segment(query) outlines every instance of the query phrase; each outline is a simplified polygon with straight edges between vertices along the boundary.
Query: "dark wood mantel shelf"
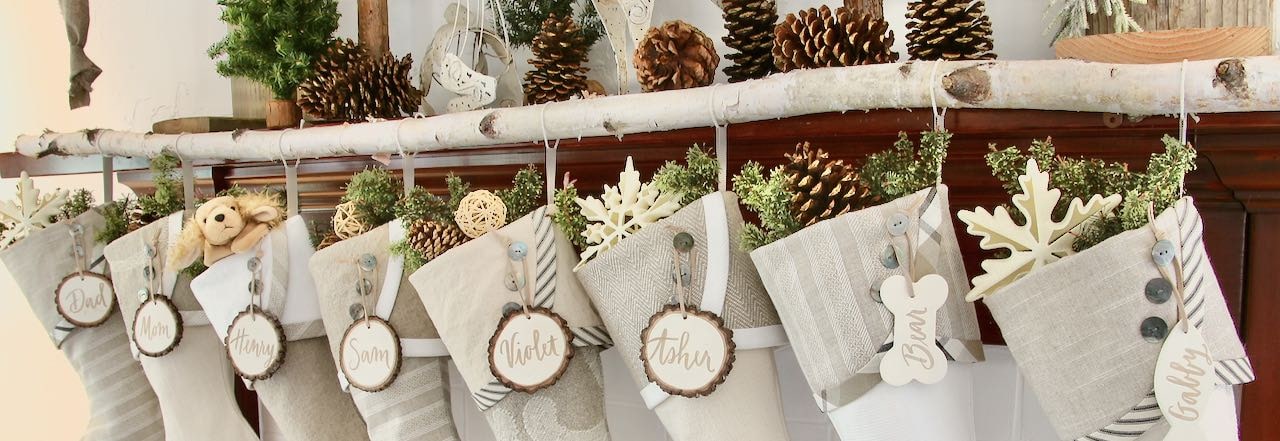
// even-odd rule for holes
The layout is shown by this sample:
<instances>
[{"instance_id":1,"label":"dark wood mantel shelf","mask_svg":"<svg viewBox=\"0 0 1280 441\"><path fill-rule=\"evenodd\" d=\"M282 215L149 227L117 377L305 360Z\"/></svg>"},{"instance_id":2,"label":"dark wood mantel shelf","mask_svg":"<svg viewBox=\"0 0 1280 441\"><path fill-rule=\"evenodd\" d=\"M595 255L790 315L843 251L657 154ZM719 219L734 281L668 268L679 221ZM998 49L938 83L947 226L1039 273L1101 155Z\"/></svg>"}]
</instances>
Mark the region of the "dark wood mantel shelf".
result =
<instances>
[{"instance_id":1,"label":"dark wood mantel shelf","mask_svg":"<svg viewBox=\"0 0 1280 441\"><path fill-rule=\"evenodd\" d=\"M1280 309L1280 193L1280 112L1201 115L1191 126L1189 138L1200 154L1197 170L1187 179L1188 192L1195 197L1206 223L1206 246L1259 379L1243 388L1242 440L1263 440L1280 432L1280 419L1274 418L1274 409L1280 408L1280 326L1275 325ZM947 129L955 134L944 172L944 182L950 186L952 210L997 204L1009 199L982 160L989 144L1026 146L1030 141L1051 136L1060 153L1129 162L1136 169L1144 168L1149 154L1162 150L1161 135L1177 133L1177 119L1161 116L1134 119L1111 114L1018 110L961 110L951 110L945 115ZM808 141L838 157L855 159L890 146L902 130L918 141L918 132L928 128L932 115L928 109L835 113L731 125L728 130L730 172L750 159L774 166L801 141ZM558 171L570 173L581 189L614 182L626 156L632 156L641 173L650 173L666 160L679 158L692 143L712 143L715 135L711 127L657 133L561 140L558 154ZM542 165L543 147L524 143L473 150L441 150L416 155L416 183L436 192L443 191L443 177L452 171L481 189L506 186L515 170L528 164ZM352 172L383 165L365 156L305 160L299 168L302 209L307 216L322 218L330 212ZM280 163L239 163L207 161L196 164L205 192L234 185L249 187L278 186L284 181ZM26 168L34 175L97 172L101 162L59 158L35 160L8 154L0 156L0 175L9 177ZM121 181L140 193L150 190L150 177L143 161L116 158ZM982 255L975 238L960 234L969 274L976 274ZM984 341L1001 344L1000 333L984 307L980 309ZM389 167L399 170L399 157Z\"/></svg>"}]
</instances>

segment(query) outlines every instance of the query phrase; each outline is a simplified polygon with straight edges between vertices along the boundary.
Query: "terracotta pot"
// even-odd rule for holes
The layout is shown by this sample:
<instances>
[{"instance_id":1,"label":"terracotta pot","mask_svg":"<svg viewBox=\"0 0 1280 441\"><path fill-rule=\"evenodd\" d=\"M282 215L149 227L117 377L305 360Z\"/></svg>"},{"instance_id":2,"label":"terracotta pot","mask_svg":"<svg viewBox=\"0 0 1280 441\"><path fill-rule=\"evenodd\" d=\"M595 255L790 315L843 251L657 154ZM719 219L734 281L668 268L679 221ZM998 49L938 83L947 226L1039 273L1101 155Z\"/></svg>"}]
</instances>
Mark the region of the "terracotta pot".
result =
<instances>
[{"instance_id":1,"label":"terracotta pot","mask_svg":"<svg viewBox=\"0 0 1280 441\"><path fill-rule=\"evenodd\" d=\"M273 99L267 102L266 121L267 128L272 129L278 129L296 126L302 118L302 112L295 100Z\"/></svg>"}]
</instances>

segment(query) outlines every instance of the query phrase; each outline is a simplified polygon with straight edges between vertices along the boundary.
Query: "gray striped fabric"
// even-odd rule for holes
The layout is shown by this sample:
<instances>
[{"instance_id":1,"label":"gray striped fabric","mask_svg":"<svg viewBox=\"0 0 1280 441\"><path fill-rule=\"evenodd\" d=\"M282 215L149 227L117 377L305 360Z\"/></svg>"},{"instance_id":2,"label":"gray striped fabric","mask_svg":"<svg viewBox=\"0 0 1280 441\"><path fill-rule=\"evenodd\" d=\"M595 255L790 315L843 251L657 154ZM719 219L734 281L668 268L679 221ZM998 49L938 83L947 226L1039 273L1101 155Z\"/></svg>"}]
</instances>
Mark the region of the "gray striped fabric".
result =
<instances>
[{"instance_id":1,"label":"gray striped fabric","mask_svg":"<svg viewBox=\"0 0 1280 441\"><path fill-rule=\"evenodd\" d=\"M96 327L81 329L59 324L65 323L56 311L53 294L62 278L77 269L70 252L72 244L68 222L60 222L33 234L0 253L0 258L55 344L58 344L80 377L89 400L89 423L83 441L110 441L163 440L165 436L161 413L156 396L140 365L131 355L123 321L118 310L107 322ZM91 241L105 221L95 208L73 220L84 227L84 237ZM102 246L95 243L87 254L96 261L101 256ZM108 273L100 262L92 269L97 272ZM59 326L73 330L58 331Z\"/></svg>"},{"instance_id":2,"label":"gray striped fabric","mask_svg":"<svg viewBox=\"0 0 1280 441\"><path fill-rule=\"evenodd\" d=\"M374 441L452 441L458 438L451 411L447 374L447 357L420 358L403 356L399 373L394 382L384 390L371 393L353 387L348 390L367 427L369 438ZM318 284L321 311L334 361L339 358L339 344L352 319L350 312L352 305L364 304L355 289L360 278L356 262L364 254L373 255L379 264L370 279L374 288L368 302L371 314L376 308L387 273L387 263L391 259L389 225L384 225L361 235L342 241L315 253L309 263L312 274L325 274L325 282ZM437 338L438 334L419 297L407 280L408 269L402 273L394 308L388 319L401 339Z\"/></svg>"},{"instance_id":3,"label":"gray striped fabric","mask_svg":"<svg viewBox=\"0 0 1280 441\"><path fill-rule=\"evenodd\" d=\"M889 276L906 273L906 262L890 269L882 262L881 253L893 246L903 252L909 240L915 248L914 278L933 272L946 279L951 290L938 318L938 342L951 361L972 362L984 359L973 305L964 301L969 286L950 216L947 187L938 185L876 207L870 207L818 223L752 252L751 256L778 310L811 391L823 395L835 406L844 406L880 382L877 362L892 344L892 315L875 298L879 283ZM885 224L894 214L906 214L911 221L907 235L894 239Z\"/></svg>"},{"instance_id":4,"label":"gray striped fabric","mask_svg":"<svg viewBox=\"0 0 1280 441\"><path fill-rule=\"evenodd\" d=\"M1146 283L1161 276L1150 255L1156 240L1150 228L1145 227L1123 233L1083 252L1037 270L983 300L991 310L1020 369L1061 439L1133 439L1163 423L1150 421L1160 416L1157 408L1153 413L1147 403L1153 388L1155 363L1161 344L1144 341L1138 326L1147 317L1159 317L1172 327L1177 322L1175 301L1153 304L1143 295ZM1180 247L1189 316L1201 328L1215 361L1217 373L1226 385L1249 382L1254 377L1201 239L1204 227L1190 198L1186 197L1157 217L1155 225Z\"/></svg>"}]
</instances>

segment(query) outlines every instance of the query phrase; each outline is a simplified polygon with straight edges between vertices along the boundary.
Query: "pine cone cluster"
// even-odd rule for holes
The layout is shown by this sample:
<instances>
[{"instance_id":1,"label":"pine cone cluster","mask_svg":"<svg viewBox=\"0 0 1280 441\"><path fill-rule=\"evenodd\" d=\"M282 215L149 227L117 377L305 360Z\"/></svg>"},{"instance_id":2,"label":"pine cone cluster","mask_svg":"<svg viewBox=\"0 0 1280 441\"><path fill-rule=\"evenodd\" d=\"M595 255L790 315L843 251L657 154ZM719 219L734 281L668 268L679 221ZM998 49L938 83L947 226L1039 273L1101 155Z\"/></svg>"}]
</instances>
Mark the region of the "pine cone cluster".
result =
<instances>
[{"instance_id":1,"label":"pine cone cluster","mask_svg":"<svg viewBox=\"0 0 1280 441\"><path fill-rule=\"evenodd\" d=\"M723 0L723 17L728 34L721 39L728 47L738 52L724 56L735 64L724 69L731 83L751 79L762 78L776 71L772 55L774 43L773 33L778 17L775 0Z\"/></svg>"},{"instance_id":2,"label":"pine cone cluster","mask_svg":"<svg viewBox=\"0 0 1280 441\"><path fill-rule=\"evenodd\" d=\"M298 104L307 114L324 119L354 121L364 121L367 117L388 118L397 118L415 111L421 103L424 94L412 84L410 75L413 60L409 54L397 60L391 53L380 57L370 56L364 49L349 39L339 40L322 56L316 61L312 77L300 84L298 90Z\"/></svg>"},{"instance_id":3,"label":"pine cone cluster","mask_svg":"<svg viewBox=\"0 0 1280 441\"><path fill-rule=\"evenodd\" d=\"M907 24L908 54L915 60L989 60L997 58L993 50L991 21L985 13L985 3L981 0L919 0L908 3Z\"/></svg>"},{"instance_id":4,"label":"pine cone cluster","mask_svg":"<svg viewBox=\"0 0 1280 441\"><path fill-rule=\"evenodd\" d=\"M534 37L531 49L534 56L529 61L533 69L525 74L524 86L527 104L540 104L549 102L562 101L581 95L588 89L586 75L588 69L582 65L586 62L589 48L582 28L570 17L561 18L552 13L542 24L540 33Z\"/></svg>"},{"instance_id":5,"label":"pine cone cluster","mask_svg":"<svg viewBox=\"0 0 1280 441\"><path fill-rule=\"evenodd\" d=\"M857 169L841 160L832 160L827 152L820 149L812 148L807 141L797 145L795 153L785 155L790 162L784 165L787 181L787 189L793 196L791 200L791 211L803 227L875 204L877 199L869 195L869 188L861 186Z\"/></svg>"},{"instance_id":6,"label":"pine cone cluster","mask_svg":"<svg viewBox=\"0 0 1280 441\"><path fill-rule=\"evenodd\" d=\"M713 41L695 26L681 20L673 20L648 30L635 51L633 63L636 67L639 83L645 91L655 91L672 90L706 86L712 84L720 59L715 50Z\"/></svg>"},{"instance_id":7,"label":"pine cone cluster","mask_svg":"<svg viewBox=\"0 0 1280 441\"><path fill-rule=\"evenodd\" d=\"M847 7L840 7L833 11L825 5L818 9L810 8L788 16L776 26L774 34L775 41L772 53L775 65L782 72L798 69L849 66L896 62L900 56L892 50L894 36L886 20L872 12L865 12Z\"/></svg>"},{"instance_id":8,"label":"pine cone cluster","mask_svg":"<svg viewBox=\"0 0 1280 441\"><path fill-rule=\"evenodd\" d=\"M427 220L418 220L411 224L407 236L408 243L414 249L421 253L426 261L432 260L450 249L467 241L468 239L459 228L453 225Z\"/></svg>"}]
</instances>

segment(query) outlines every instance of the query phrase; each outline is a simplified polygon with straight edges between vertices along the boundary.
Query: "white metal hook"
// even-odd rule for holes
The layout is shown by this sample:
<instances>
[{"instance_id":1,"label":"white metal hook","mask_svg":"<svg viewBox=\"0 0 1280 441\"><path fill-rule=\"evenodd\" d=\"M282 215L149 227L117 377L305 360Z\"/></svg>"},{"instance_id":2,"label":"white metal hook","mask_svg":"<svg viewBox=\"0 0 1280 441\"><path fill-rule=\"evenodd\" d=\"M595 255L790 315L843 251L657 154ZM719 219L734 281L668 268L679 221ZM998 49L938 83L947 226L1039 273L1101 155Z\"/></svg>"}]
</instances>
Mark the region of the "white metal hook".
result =
<instances>
[{"instance_id":1,"label":"white metal hook","mask_svg":"<svg viewBox=\"0 0 1280 441\"><path fill-rule=\"evenodd\" d=\"M728 122L721 124L719 119L716 114L715 95L716 89L720 84L713 84L709 90L708 111L712 125L715 130L715 150L718 166L718 191L727 191L728 172L727 169L727 130Z\"/></svg>"},{"instance_id":2,"label":"white metal hook","mask_svg":"<svg viewBox=\"0 0 1280 441\"><path fill-rule=\"evenodd\" d=\"M561 139L556 140L554 145L550 142L547 128L545 120L545 115L548 107L550 107L551 103L544 103L540 111L540 120L541 132L543 137L545 154L545 165L546 191L547 205L554 205L554 199L557 158L557 151Z\"/></svg>"},{"instance_id":3,"label":"white metal hook","mask_svg":"<svg viewBox=\"0 0 1280 441\"><path fill-rule=\"evenodd\" d=\"M1186 106L1186 73L1188 60L1184 59L1181 64L1180 71L1179 116L1179 140L1182 145L1186 146L1188 138L1188 120ZM1185 183L1185 176L1179 177L1179 186L1180 196L1185 196L1186 192Z\"/></svg>"},{"instance_id":4,"label":"white metal hook","mask_svg":"<svg viewBox=\"0 0 1280 441\"><path fill-rule=\"evenodd\" d=\"M395 140L398 153L401 157L402 175L402 180L404 191L406 194L416 186L415 180L416 176L414 159L417 153L407 153L403 147L401 139L401 129L403 125L409 118L403 118L397 124L395 130Z\"/></svg>"},{"instance_id":5,"label":"white metal hook","mask_svg":"<svg viewBox=\"0 0 1280 441\"><path fill-rule=\"evenodd\" d=\"M945 109L940 112L937 102L936 91L938 84L937 73L939 65L944 61L940 59L935 61L931 69L928 88L933 117L933 129L936 131L945 131Z\"/></svg>"}]
</instances>

